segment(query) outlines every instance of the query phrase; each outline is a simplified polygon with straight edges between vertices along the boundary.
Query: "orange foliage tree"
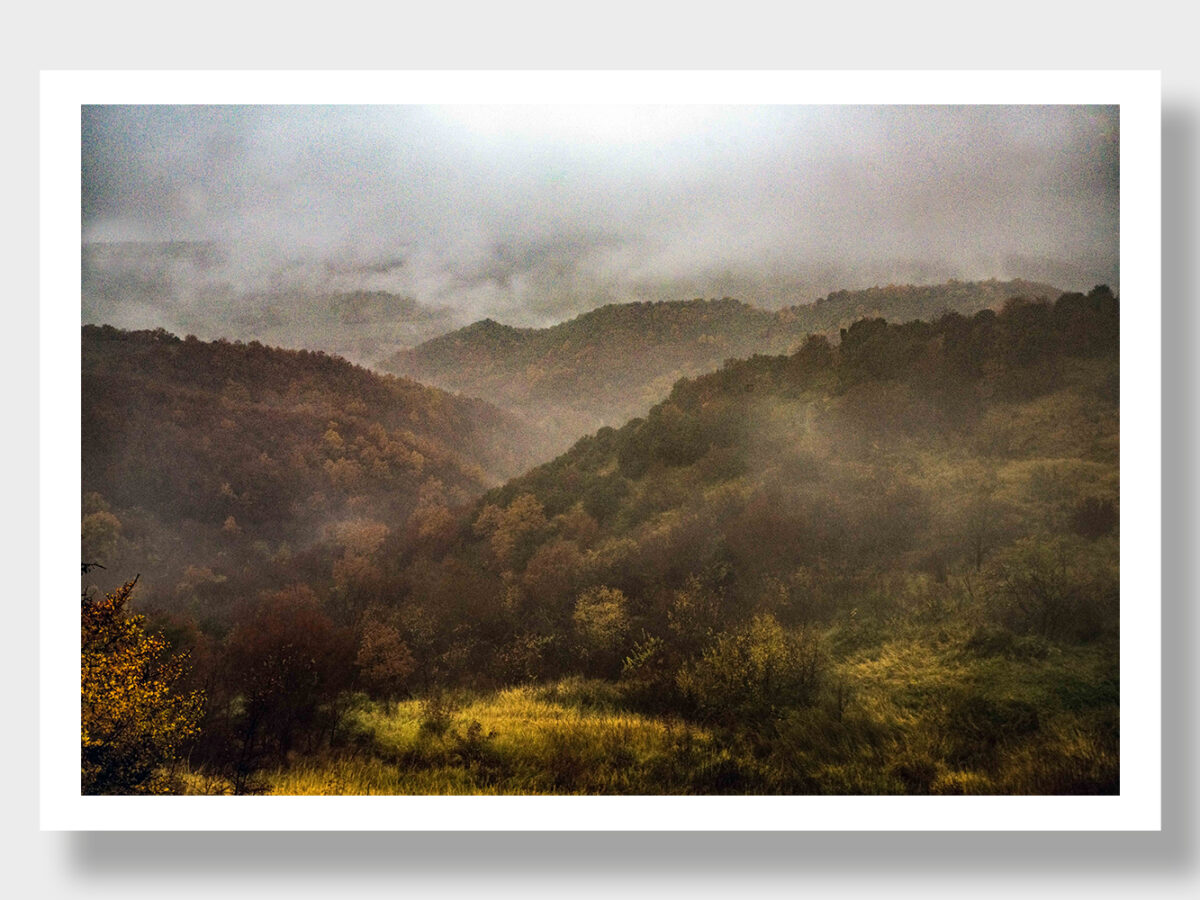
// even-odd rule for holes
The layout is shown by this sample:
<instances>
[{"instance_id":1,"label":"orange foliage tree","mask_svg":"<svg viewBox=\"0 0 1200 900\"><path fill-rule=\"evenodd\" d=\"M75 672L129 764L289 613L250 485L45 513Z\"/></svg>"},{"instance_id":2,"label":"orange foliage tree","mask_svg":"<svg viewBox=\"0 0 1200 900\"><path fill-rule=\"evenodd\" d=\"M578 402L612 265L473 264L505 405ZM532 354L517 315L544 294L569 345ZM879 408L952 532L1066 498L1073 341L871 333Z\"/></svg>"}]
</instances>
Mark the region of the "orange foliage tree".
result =
<instances>
[{"instance_id":1,"label":"orange foliage tree","mask_svg":"<svg viewBox=\"0 0 1200 900\"><path fill-rule=\"evenodd\" d=\"M200 692L184 692L177 687L184 672L185 657L171 653L163 636L145 631L143 616L127 616L125 608L137 579L98 599L84 594L81 606L81 788L83 794L131 794L164 793L169 790L168 772L183 742L196 733L203 698Z\"/></svg>"}]
</instances>

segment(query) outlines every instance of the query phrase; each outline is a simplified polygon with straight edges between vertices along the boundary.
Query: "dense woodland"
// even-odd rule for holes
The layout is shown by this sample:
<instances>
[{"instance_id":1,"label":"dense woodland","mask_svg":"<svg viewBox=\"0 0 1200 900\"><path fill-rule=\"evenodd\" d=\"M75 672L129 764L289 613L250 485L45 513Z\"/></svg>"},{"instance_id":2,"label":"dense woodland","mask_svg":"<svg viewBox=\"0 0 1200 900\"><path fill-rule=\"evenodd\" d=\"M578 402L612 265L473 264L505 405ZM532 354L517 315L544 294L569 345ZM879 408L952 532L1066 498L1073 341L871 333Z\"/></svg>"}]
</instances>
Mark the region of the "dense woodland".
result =
<instances>
[{"instance_id":1,"label":"dense woodland","mask_svg":"<svg viewBox=\"0 0 1200 900\"><path fill-rule=\"evenodd\" d=\"M898 322L935 317L949 311L969 315L985 308L997 308L1010 297L1055 298L1062 292L1048 285L1021 280L989 281L916 286L892 285L857 291L838 291L812 303L770 311L731 299L608 305L546 329L516 328L487 319L396 353L381 362L380 368L495 403L536 421L556 439L561 449L569 447L580 435L642 415L666 395L677 380L710 372L732 358L793 352L811 332L836 337L839 330L866 316Z\"/></svg>"},{"instance_id":2,"label":"dense woodland","mask_svg":"<svg viewBox=\"0 0 1200 900\"><path fill-rule=\"evenodd\" d=\"M89 737L123 777L88 781L96 792L464 793L1112 793L1119 790L1119 301L1103 287L1049 301L1026 295L973 311L894 323L879 315L845 321L871 294L832 295L785 339L782 318L732 302L613 306L565 324L554 341L572 341L596 322L628 322L552 379L569 396L595 398L629 384L603 381L624 359L663 352L662 373L684 365L655 334L732 334L711 371L665 387L646 415L586 435L559 457L530 469L530 427L495 408L359 369L333 357L105 329L84 329L83 560L106 566L82 606L104 606L112 630L129 601L148 617L122 639L164 671L154 688L175 698L169 722L127 741L162 749L160 768L132 782L101 734ZM541 335L482 322L467 332L512 356ZM469 367L477 383L501 379L499 362ZM133 589L119 586L136 572L158 573ZM458 332L443 341L474 358Z\"/></svg>"},{"instance_id":3,"label":"dense woodland","mask_svg":"<svg viewBox=\"0 0 1200 900\"><path fill-rule=\"evenodd\" d=\"M140 598L211 617L243 592L279 583L310 567L329 568L322 554L380 539L410 523L438 520L446 508L473 501L480 492L525 468L538 458L536 429L482 402L458 397L401 378L382 376L330 355L223 341L182 340L163 331L127 332L107 327L83 327L83 559L107 566L100 574L120 580L113 572L141 572Z\"/></svg>"}]
</instances>

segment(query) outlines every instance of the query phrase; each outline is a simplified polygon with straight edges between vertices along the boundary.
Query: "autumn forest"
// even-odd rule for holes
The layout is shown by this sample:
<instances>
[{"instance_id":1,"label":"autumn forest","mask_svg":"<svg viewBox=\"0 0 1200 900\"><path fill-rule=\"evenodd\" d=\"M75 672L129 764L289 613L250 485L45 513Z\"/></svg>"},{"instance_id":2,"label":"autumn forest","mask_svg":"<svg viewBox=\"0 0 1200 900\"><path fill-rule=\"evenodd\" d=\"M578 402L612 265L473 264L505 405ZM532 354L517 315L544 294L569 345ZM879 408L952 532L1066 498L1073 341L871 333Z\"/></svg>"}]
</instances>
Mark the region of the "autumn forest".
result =
<instances>
[{"instance_id":1,"label":"autumn forest","mask_svg":"<svg viewBox=\"0 0 1200 900\"><path fill-rule=\"evenodd\" d=\"M83 105L81 123L81 793L91 795L1120 795L1121 452L1120 108L1082 105L635 105Z\"/></svg>"},{"instance_id":2,"label":"autumn forest","mask_svg":"<svg viewBox=\"0 0 1200 900\"><path fill-rule=\"evenodd\" d=\"M638 320L639 345L598 333L573 372L582 410L628 409L634 385L661 383L666 360L705 359L711 345L764 348L674 383L643 414L588 432L557 456L544 400L493 405L312 352L93 326L83 328L84 791L104 793L1106 793L1118 790L1118 301L1108 289L1030 298L993 284L944 286L975 297L977 309L905 320L888 305L912 291L878 292L875 315L794 333L790 349L774 354L788 320L730 300L637 305L605 311L602 320ZM417 352L453 346L457 373L500 371L506 347L472 327ZM567 367L560 346L547 342L546 366Z\"/></svg>"}]
</instances>

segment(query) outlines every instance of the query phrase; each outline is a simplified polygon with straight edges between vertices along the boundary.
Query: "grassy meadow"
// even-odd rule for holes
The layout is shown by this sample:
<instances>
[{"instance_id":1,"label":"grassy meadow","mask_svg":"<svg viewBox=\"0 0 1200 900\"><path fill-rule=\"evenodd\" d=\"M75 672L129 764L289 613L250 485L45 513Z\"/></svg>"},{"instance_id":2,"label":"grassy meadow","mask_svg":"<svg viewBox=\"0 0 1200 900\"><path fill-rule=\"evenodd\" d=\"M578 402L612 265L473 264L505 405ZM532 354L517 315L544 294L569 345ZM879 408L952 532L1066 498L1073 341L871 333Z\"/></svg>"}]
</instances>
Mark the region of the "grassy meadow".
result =
<instances>
[{"instance_id":1,"label":"grassy meadow","mask_svg":"<svg viewBox=\"0 0 1200 900\"><path fill-rule=\"evenodd\" d=\"M1080 646L1020 637L986 626L971 627L960 613L932 621L887 623L893 633L878 641L882 623L837 625L824 636L830 664L821 691L811 704L787 711L761 731L717 726L636 711L621 684L578 677L478 694L462 691L387 703L358 695L343 715L330 748L260 772L251 788L256 793L291 795L798 794L1080 794L1116 792L1119 787L1119 689L1115 640ZM200 771L184 773L187 793L232 793L232 782Z\"/></svg>"}]
</instances>

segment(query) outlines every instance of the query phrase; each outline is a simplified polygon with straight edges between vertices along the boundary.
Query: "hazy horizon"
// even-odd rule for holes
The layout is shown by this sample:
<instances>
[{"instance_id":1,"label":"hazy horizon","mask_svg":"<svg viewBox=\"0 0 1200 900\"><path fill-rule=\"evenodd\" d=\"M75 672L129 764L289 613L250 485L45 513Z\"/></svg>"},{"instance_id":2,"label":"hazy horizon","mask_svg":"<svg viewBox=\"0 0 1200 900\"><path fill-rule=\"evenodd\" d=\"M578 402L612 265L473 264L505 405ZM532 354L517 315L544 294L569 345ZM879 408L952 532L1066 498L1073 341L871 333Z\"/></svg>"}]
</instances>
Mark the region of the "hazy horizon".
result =
<instances>
[{"instance_id":1,"label":"hazy horizon","mask_svg":"<svg viewBox=\"0 0 1200 900\"><path fill-rule=\"evenodd\" d=\"M93 251L105 243L199 242L211 250L129 258L85 252L83 321L207 330L219 322L240 337L273 322L278 333L307 318L315 296L382 290L440 310L439 328L489 316L515 325L550 325L607 303L731 296L767 308L810 302L835 290L893 284L1022 277L1077 291L1105 282L1118 291L1119 135L1116 107L1046 106L909 106L875 107L729 106L628 107L598 105L569 107L371 106L84 106L82 120L82 242Z\"/></svg>"}]
</instances>

